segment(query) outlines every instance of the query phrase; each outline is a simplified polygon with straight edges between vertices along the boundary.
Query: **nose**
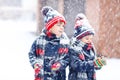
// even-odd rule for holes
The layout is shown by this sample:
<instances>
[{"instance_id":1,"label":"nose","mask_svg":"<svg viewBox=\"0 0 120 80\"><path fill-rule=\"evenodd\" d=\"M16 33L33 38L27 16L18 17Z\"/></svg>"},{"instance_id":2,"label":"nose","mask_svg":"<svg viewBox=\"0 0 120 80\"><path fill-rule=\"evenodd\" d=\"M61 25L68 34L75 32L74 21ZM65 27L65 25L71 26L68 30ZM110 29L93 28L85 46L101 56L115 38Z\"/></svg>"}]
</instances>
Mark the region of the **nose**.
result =
<instances>
[{"instance_id":1,"label":"nose","mask_svg":"<svg viewBox=\"0 0 120 80\"><path fill-rule=\"evenodd\" d=\"M91 43L92 41L93 40L89 39L88 42Z\"/></svg>"}]
</instances>

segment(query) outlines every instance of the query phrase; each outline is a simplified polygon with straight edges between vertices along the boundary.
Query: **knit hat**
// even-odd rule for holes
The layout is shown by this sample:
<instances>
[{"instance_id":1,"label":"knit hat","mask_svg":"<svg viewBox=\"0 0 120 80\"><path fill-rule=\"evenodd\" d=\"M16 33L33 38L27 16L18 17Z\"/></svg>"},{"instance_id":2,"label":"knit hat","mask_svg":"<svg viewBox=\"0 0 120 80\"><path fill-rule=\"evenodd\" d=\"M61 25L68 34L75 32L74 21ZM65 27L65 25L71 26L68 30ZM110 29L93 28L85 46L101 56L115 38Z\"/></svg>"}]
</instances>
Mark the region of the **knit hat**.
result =
<instances>
[{"instance_id":1,"label":"knit hat","mask_svg":"<svg viewBox=\"0 0 120 80\"><path fill-rule=\"evenodd\" d=\"M84 14L83 13L79 13L76 17L75 21L75 25L74 29L75 27L74 37L79 40L80 39L81 39L85 36L93 34L92 35L96 34L95 33L95 32L91 25L89 24L88 20Z\"/></svg>"},{"instance_id":2,"label":"knit hat","mask_svg":"<svg viewBox=\"0 0 120 80\"><path fill-rule=\"evenodd\" d=\"M64 22L64 25L66 23L65 18L58 12L52 8L48 6L46 6L42 8L42 12L44 16L45 27L47 31L48 30L49 32L50 28L52 28L57 22L61 21L59 22Z\"/></svg>"}]
</instances>

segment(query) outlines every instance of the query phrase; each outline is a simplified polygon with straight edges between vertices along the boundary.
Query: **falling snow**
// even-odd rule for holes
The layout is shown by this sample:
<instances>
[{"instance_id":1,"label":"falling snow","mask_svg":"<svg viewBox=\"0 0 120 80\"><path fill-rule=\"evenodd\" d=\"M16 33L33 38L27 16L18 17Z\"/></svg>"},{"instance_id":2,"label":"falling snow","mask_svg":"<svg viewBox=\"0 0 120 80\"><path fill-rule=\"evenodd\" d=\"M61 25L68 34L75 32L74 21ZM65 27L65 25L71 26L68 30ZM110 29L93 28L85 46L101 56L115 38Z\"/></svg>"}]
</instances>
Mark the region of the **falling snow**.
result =
<instances>
[{"instance_id":1,"label":"falling snow","mask_svg":"<svg viewBox=\"0 0 120 80\"><path fill-rule=\"evenodd\" d=\"M36 37L34 33L36 29L36 27L35 29L36 23L32 21L13 21L9 20L11 21L0 21L0 37L1 35L0 42L0 55L1 53L0 60L1 65L0 70L0 80L34 80L34 72L29 62L28 55L28 53L32 43L37 36ZM120 72L120 68L119 70L120 64L120 59L107 59L107 65L102 68L101 70L97 71L97 80L120 80L120 78L118 72ZM68 73L69 72L67 68L67 75Z\"/></svg>"}]
</instances>

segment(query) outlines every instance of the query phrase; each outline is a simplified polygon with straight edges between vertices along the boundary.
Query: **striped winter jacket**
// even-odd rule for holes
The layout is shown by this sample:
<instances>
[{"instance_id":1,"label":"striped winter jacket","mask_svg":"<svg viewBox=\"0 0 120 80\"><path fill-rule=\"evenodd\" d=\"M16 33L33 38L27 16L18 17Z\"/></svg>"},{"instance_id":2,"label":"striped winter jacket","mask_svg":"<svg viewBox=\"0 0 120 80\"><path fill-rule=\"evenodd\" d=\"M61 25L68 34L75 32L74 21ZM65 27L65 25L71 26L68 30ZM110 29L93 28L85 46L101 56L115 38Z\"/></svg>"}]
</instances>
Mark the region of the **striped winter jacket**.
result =
<instances>
[{"instance_id":1,"label":"striped winter jacket","mask_svg":"<svg viewBox=\"0 0 120 80\"><path fill-rule=\"evenodd\" d=\"M94 49L92 48L89 50L87 50L87 46L86 44L82 44L84 43L80 41L74 41L71 43L70 58L69 73L69 80L96 80L95 73L94 63L93 62L96 56L95 53Z\"/></svg>"},{"instance_id":2,"label":"striped winter jacket","mask_svg":"<svg viewBox=\"0 0 120 80\"><path fill-rule=\"evenodd\" d=\"M65 70L68 65L69 61L69 40L65 33L64 32L60 38L57 38L54 34L50 37L46 36L47 35L43 32L44 33L41 33L39 37L36 39L32 45L31 49L29 53L29 58L30 62L34 69L34 66L36 63L40 65L41 67L42 65L42 69L40 69L40 71L37 77L41 78L40 79L42 78L44 80L66 80L66 72ZM55 62L59 62L61 65L60 69L56 71L52 71L51 69L51 65L54 63L57 63Z\"/></svg>"}]
</instances>

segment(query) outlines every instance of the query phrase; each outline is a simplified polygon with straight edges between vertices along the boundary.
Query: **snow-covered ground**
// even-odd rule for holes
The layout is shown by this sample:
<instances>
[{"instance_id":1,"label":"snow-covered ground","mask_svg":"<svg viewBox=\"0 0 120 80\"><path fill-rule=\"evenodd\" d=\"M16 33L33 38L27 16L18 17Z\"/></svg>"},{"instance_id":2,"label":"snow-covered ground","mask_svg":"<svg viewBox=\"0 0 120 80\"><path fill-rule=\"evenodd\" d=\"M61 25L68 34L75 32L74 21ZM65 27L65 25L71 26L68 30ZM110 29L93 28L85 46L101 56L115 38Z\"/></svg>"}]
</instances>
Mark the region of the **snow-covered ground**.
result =
<instances>
[{"instance_id":1,"label":"snow-covered ground","mask_svg":"<svg viewBox=\"0 0 120 80\"><path fill-rule=\"evenodd\" d=\"M10 21L12 20L5 21L1 20L3 21L0 21L0 80L34 80L34 72L29 62L28 55L28 53L32 43L36 37L34 33L36 29L36 23L33 21ZM97 71L97 80L120 80L120 77L118 72L120 72L120 59L107 59L107 65L102 68L101 70Z\"/></svg>"},{"instance_id":2,"label":"snow-covered ground","mask_svg":"<svg viewBox=\"0 0 120 80\"><path fill-rule=\"evenodd\" d=\"M97 80L120 80L120 73L119 75L120 69L120 59L107 59L107 65L102 68L101 70L97 71Z\"/></svg>"},{"instance_id":3,"label":"snow-covered ground","mask_svg":"<svg viewBox=\"0 0 120 80\"><path fill-rule=\"evenodd\" d=\"M32 33L34 32L36 28L36 24L34 22L24 21L0 21L0 80L32 80L34 79L33 70L29 63L28 54L30 47L32 43L36 36Z\"/></svg>"}]
</instances>

